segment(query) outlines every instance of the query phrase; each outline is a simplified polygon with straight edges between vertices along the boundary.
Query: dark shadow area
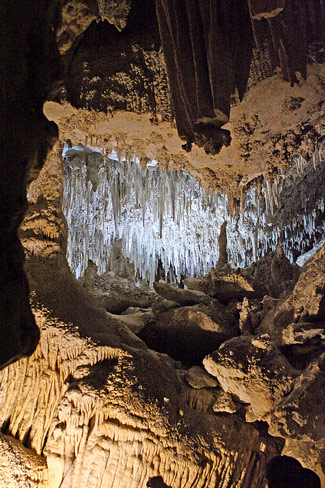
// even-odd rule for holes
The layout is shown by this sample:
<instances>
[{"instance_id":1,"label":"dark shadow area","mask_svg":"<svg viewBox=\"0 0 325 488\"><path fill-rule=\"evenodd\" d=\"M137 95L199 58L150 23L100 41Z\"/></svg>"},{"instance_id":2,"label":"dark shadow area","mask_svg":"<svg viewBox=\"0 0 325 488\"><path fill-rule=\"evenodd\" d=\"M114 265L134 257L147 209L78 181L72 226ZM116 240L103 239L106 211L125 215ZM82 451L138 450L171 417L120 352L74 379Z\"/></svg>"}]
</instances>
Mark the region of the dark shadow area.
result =
<instances>
[{"instance_id":1,"label":"dark shadow area","mask_svg":"<svg viewBox=\"0 0 325 488\"><path fill-rule=\"evenodd\" d=\"M171 487L164 483L163 478L160 476L156 477L154 477L149 479L147 485L148 488L171 488Z\"/></svg>"},{"instance_id":2,"label":"dark shadow area","mask_svg":"<svg viewBox=\"0 0 325 488\"><path fill-rule=\"evenodd\" d=\"M220 345L231 337L225 334L201 329L194 327L188 326L183 329L171 328L167 324L165 328L158 324L148 324L138 333L138 337L144 341L150 349L167 354L175 360L181 361L184 366L189 367L196 365L201 365L202 361L206 355L218 349Z\"/></svg>"},{"instance_id":3,"label":"dark shadow area","mask_svg":"<svg viewBox=\"0 0 325 488\"><path fill-rule=\"evenodd\" d=\"M310 362L314 360L322 354L325 350L325 346L321 338L322 337L315 337L307 341L303 344L296 344L285 346L280 348L282 353L293 367L300 370L304 370Z\"/></svg>"},{"instance_id":4,"label":"dark shadow area","mask_svg":"<svg viewBox=\"0 0 325 488\"><path fill-rule=\"evenodd\" d=\"M303 468L298 460L288 456L277 456L270 460L266 468L266 477L268 481L268 488L321 488L320 479L316 473L311 470Z\"/></svg>"}]
</instances>

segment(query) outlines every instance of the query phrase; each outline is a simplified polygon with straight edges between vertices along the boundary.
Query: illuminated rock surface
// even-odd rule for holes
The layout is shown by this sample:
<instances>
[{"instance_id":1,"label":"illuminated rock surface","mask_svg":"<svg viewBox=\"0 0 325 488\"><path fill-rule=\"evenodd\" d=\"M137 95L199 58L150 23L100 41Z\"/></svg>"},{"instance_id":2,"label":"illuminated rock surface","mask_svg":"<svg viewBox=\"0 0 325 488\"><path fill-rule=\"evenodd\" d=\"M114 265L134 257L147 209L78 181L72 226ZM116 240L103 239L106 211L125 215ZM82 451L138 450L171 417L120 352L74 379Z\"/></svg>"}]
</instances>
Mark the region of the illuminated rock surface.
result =
<instances>
[{"instance_id":1,"label":"illuminated rock surface","mask_svg":"<svg viewBox=\"0 0 325 488\"><path fill-rule=\"evenodd\" d=\"M106 160L100 152L81 145L70 148L66 145L63 152L65 172L63 206L69 229L67 256L70 267L77 278L83 276L90 260L96 264L99 274L106 272L109 266L111 248L116 240L121 240L122 253L133 264L138 278L147 280L151 286L157 276L159 263L169 281L180 282L182 277L205 275L219 261L219 249L217 244L222 224L227 220L226 241L227 260L232 267L249 265L280 244L291 262L305 252L306 247L316 243L324 234L324 149L317 147L309 164L301 157L297 157L286 174L252 185L241 198L241 216L236 215L227 195L218 195L211 191L205 191L191 175L176 170L168 171L158 168L157 161L143 162L131 155L129 163L114 151ZM307 199L307 191L312 192Z\"/></svg>"},{"instance_id":2,"label":"illuminated rock surface","mask_svg":"<svg viewBox=\"0 0 325 488\"><path fill-rule=\"evenodd\" d=\"M234 13L232 2L218 1L224 20L207 18L203 7L217 3L187 0L167 20L168 32L162 32L162 4L170 11L172 3L164 1L67 0L36 3L3 0L1 14L1 144L3 156L0 166L0 357L1 485L11 487L78 488L167 486L173 488L264 488L266 462L284 452L318 473L324 485L324 414L322 392L324 380L324 249L320 248L300 274L293 261L323 239L324 202L324 9L321 0L248 0ZM75 160L81 172L87 169L88 189L74 181L70 192L85 199L77 218L100 229L102 218L93 205L109 205L97 196L109 194L101 173L106 168L103 156L122 160L118 173L111 172L113 220L122 216L125 198L133 184L145 205L137 210L145 219L164 203L166 207L154 225L156 234L169 228L169 237L173 237L173 206L184 222L188 193L194 190L203 197L197 200L196 229L207 232L205 200L221 202L226 214L216 224L219 256L190 242L188 272L198 266L197 276L185 279L188 289L180 291L166 282L155 284L157 292L133 279L134 269L146 272L150 282L163 276L161 263L155 274L156 258L142 263L142 255L150 256L147 237L139 239L145 254L135 248L129 253L135 262L122 255L122 237L108 250L100 244L104 234L95 236L93 247L102 251L98 264L108 271L98 276L94 262L88 260L85 234L80 240L81 255L74 260L86 271L78 282L67 265L68 228L62 213L63 184L62 149L68 139L73 147L82 142L90 160ZM155 195L146 195L146 164L157 160ZM178 245L172 258L160 251L175 268L169 275L181 276L183 246ZM214 369L220 380L202 372L202 359L221 357ZM43 167L47 152L58 137L57 122L61 140ZM192 23L191 5L200 8L199 23ZM179 137L190 118L192 137L187 130L185 143ZM193 60L195 77L186 72L188 58ZM218 44L208 45L205 33L211 28L209 39L218 38ZM170 61L174 57L178 72L173 79ZM219 339L212 344L201 339L208 334ZM142 187L131 182L142 172ZM229 359L230 371L218 370ZM205 62L213 77L200 70ZM216 99L205 104L212 89ZM175 97L175 81L183 98ZM218 128L230 114L225 130ZM26 263L18 240L18 226ZM248 36L238 44L238 33ZM160 33L155 15L158 6ZM158 330L149 344L151 330Z\"/></svg>"}]
</instances>

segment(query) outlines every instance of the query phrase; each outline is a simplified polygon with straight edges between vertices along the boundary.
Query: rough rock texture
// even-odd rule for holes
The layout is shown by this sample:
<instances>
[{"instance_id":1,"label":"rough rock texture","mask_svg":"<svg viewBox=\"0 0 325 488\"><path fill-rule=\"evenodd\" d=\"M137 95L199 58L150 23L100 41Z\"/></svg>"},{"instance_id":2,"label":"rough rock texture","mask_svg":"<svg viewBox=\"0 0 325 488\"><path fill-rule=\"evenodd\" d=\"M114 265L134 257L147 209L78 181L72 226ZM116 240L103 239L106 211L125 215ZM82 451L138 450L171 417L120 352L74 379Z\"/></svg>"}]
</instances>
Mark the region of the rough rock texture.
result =
<instances>
[{"instance_id":1,"label":"rough rock texture","mask_svg":"<svg viewBox=\"0 0 325 488\"><path fill-rule=\"evenodd\" d=\"M29 290L23 269L23 252L17 236L17 229L22 220L27 207L26 196L26 183L32 174L37 174L49 149L57 137L57 126L46 119L42 112L42 106L47 96L57 88L62 77L59 55L53 30L57 13L56 2L43 2L41 6L35 3L13 2L5 0L2 4L2 10L0 22L1 42L0 64L2 68L0 76L1 87L0 102L2 116L1 135L1 145L4 157L0 169L0 227L1 231L0 252L0 320L1 324L0 353L0 367L20 357L31 354L35 348L39 337L38 331L28 303Z\"/></svg>"},{"instance_id":2,"label":"rough rock texture","mask_svg":"<svg viewBox=\"0 0 325 488\"><path fill-rule=\"evenodd\" d=\"M236 299L240 300L251 298L262 297L267 294L275 298L281 296L285 296L292 290L295 285L299 275L299 268L296 264L291 264L284 254L280 246L277 246L276 251L270 253L265 257L255 263L249 268L237 269L235 273L229 266L225 265L216 268L212 268L209 274L203 277L185 279L184 283L189 290L196 290L207 295L218 299L224 303L228 303Z\"/></svg>"},{"instance_id":3,"label":"rough rock texture","mask_svg":"<svg viewBox=\"0 0 325 488\"><path fill-rule=\"evenodd\" d=\"M96 0L63 0L61 8L61 19L60 26L57 30L56 35L57 39L57 43L61 53L63 53L70 48L76 37L86 30L92 21L97 18L99 14Z\"/></svg>"},{"instance_id":4,"label":"rough rock texture","mask_svg":"<svg viewBox=\"0 0 325 488\"><path fill-rule=\"evenodd\" d=\"M243 402L251 406L246 416L249 421L260 420L273 409L291 389L294 381L299 373L291 366L280 352L272 343L267 335L248 337L243 336L229 340L219 348L220 349L204 359L203 363L207 371L217 378L224 391L234 395Z\"/></svg>"},{"instance_id":5,"label":"rough rock texture","mask_svg":"<svg viewBox=\"0 0 325 488\"><path fill-rule=\"evenodd\" d=\"M160 42L153 2L146 0L146 2L133 2L126 27L120 33L115 26L104 22L92 24L79 40L65 56L67 98L74 106L100 110L106 113L111 113L117 110L124 110L137 113L151 113L153 123L164 120L171 120L171 105L164 59L160 46Z\"/></svg>"},{"instance_id":6,"label":"rough rock texture","mask_svg":"<svg viewBox=\"0 0 325 488\"><path fill-rule=\"evenodd\" d=\"M198 366L194 366L190 368L185 376L186 380L190 386L197 389L213 387L218 387L218 381L212 376L208 374L205 370Z\"/></svg>"},{"instance_id":7,"label":"rough rock texture","mask_svg":"<svg viewBox=\"0 0 325 488\"><path fill-rule=\"evenodd\" d=\"M67 52L76 40L78 44L79 38L89 26L93 20L102 21L106 20L120 31L126 26L129 13L131 6L131 0L63 0L61 3L61 20L57 19L58 23L56 33L57 43L61 53Z\"/></svg>"},{"instance_id":8,"label":"rough rock texture","mask_svg":"<svg viewBox=\"0 0 325 488\"><path fill-rule=\"evenodd\" d=\"M263 488L266 462L278 452L277 443L236 416L225 419L213 413L214 393L205 388L196 391L184 381L170 358L152 351L131 332L130 328L96 305L72 276L64 257L65 227L60 206L62 190L62 171L59 146L51 154L38 179L29 186L30 209L21 229L21 238L27 253L26 267L32 290L32 308L42 336L33 357L18 361L4 370L1 375L0 417L3 428L37 453L46 457L50 487L73 486L74 479L78 479L78 487L97 487L103 479L107 485L118 488L123 485L138 488L144 488L151 477L162 476L165 482L174 488L195 486L199 487L227 487L230 477L237 486Z\"/></svg>"},{"instance_id":9,"label":"rough rock texture","mask_svg":"<svg viewBox=\"0 0 325 488\"><path fill-rule=\"evenodd\" d=\"M175 302L182 306L194 305L200 303L208 305L211 303L211 299L202 292L195 290L194 291L190 290L183 289L176 286L171 286L166 283L160 282L155 282L153 285L156 292L164 298Z\"/></svg>"},{"instance_id":10,"label":"rough rock texture","mask_svg":"<svg viewBox=\"0 0 325 488\"><path fill-rule=\"evenodd\" d=\"M128 17L131 7L131 0L96 0L98 5L99 14L102 20L106 19L109 22L117 27L118 30L122 30L127 24Z\"/></svg>"},{"instance_id":11,"label":"rough rock texture","mask_svg":"<svg viewBox=\"0 0 325 488\"><path fill-rule=\"evenodd\" d=\"M158 315L155 321L146 325L140 331L138 336L152 349L169 354L173 358L181 361L188 366L200 364L206 354L216 349L226 340L233 336L233 329L229 326L220 327L218 323L213 320L203 312L199 310L195 310L191 307L181 307L164 312Z\"/></svg>"},{"instance_id":12,"label":"rough rock texture","mask_svg":"<svg viewBox=\"0 0 325 488\"><path fill-rule=\"evenodd\" d=\"M219 391L215 402L212 407L214 412L224 413L228 413L232 414L236 412L238 408L233 400L231 395L228 393L223 391Z\"/></svg>"},{"instance_id":13,"label":"rough rock texture","mask_svg":"<svg viewBox=\"0 0 325 488\"><path fill-rule=\"evenodd\" d=\"M65 261L66 230L60 207L62 184L61 152L58 147L51 155L38 180L29 187L29 211L20 231L27 257L26 268L33 292L31 301L41 339L33 355L19 360L1 371L0 419L7 438L1 437L1 464L9 466L11 476L0 480L5 484L42 486L46 476L44 461L46 457L51 488L101 486L145 488L149 479L161 476L166 484L175 488L229 486L264 488L266 462L280 451L282 443L264 433L260 425L248 425L236 414L212 413L218 390L213 387L194 389L184 382L182 364L149 350L126 323L109 315L94 302L72 276ZM107 136L107 115L79 112L67 107L69 120L61 129L62 135L74 138L76 143L86 136L106 147L117 141L121 149L138 149L143 157L156 157L165 164L194 170L213 188L227 187L231 206L239 186L264 172L273 175L277 167L285 167L299 151L308 159L321 139L324 98L324 75L320 66L309 67L309 76L303 86L308 44L312 43L312 56L317 60L324 37L324 7L321 1L287 1L285 11L280 1L269 2L271 8L265 9L262 2L250 0L250 7L255 9L253 27L257 43L266 38L272 71L280 63L284 78L301 85L290 88L276 76L251 89L240 108L232 110L234 139L231 147L222 150L218 161L193 147L191 159L186 156L173 128L168 123L152 126L164 118L171 120L169 93L159 41L151 50L152 32L149 28L143 47L141 28L134 37L132 30L140 26L141 8L129 12L130 31L125 34L126 46L110 32L108 39L115 44L120 66L113 57L110 66L110 93L102 98L97 94L106 85L99 82L97 92L91 93L92 74L83 63L81 36L75 41L65 60L66 76L71 88L69 95L77 94L75 102L113 112L111 133ZM17 237L17 229L26 210L26 183L37 177L47 152L57 137L57 127L45 119L42 110L45 99L54 97L64 75L55 38L62 4L66 24L71 30L66 47L92 18L92 11L83 12L83 2L75 2L75 14L69 18L69 5L65 2L50 1L41 3L4 0L2 4L1 26L1 85L0 104L3 116L1 131L2 162L0 172L0 257L0 320L1 324L0 359L3 366L34 351L39 335L28 303L29 291L23 269L23 253ZM275 401L263 420L269 423L271 432L284 438L286 451L322 475L324 436L318 424L323 423L320 392L323 381L322 337L320 333L324 311L323 250L314 258L289 298L263 300L243 307L251 331L260 335L236 338L229 341L242 342L244 347L238 355L245 359L247 343L259 350L261 333L269 331L268 349L276 352L274 365L265 351L267 371L262 371L262 386L270 385L265 397ZM304 352L291 391L273 388L271 369L297 364L301 346ZM209 125L195 128L196 142L212 152L229 139L229 134ZM97 13L107 17L121 28L128 14L128 2L100 2ZM97 31L92 26L85 35L93 57L99 60L100 69L113 52L100 53L99 34L104 24ZM128 129L135 119L143 123L141 117L113 113L116 106L140 112L153 112L152 125L147 117L145 132ZM298 323L308 325L308 334L299 335L300 344L288 344L287 339ZM72 80L80 71L86 79L84 93L78 91L81 84ZM34 456L13 441L12 436L35 451ZM245 386L263 361L248 370ZM221 2L234 20L231 3ZM241 66L239 82L244 80L247 66ZM218 112L215 117L218 126L223 115ZM180 339L185 345L188 338L184 332ZM250 24L243 25L245 33L250 31ZM209 45L201 60L209 56ZM131 62L122 60L125 53Z\"/></svg>"},{"instance_id":14,"label":"rough rock texture","mask_svg":"<svg viewBox=\"0 0 325 488\"><path fill-rule=\"evenodd\" d=\"M0 434L0 462L1 466L0 475L0 480L1 486L5 486L9 488L15 488L19 487L30 488L44 488L48 487L48 471L45 459L38 456L31 450L23 446L21 442L15 439L11 436Z\"/></svg>"},{"instance_id":15,"label":"rough rock texture","mask_svg":"<svg viewBox=\"0 0 325 488\"><path fill-rule=\"evenodd\" d=\"M125 278L112 272L105 273L101 275L96 274L95 269L91 270L90 268L97 268L93 265L88 267L84 277L81 281L84 287L91 296L95 299L97 303L111 313L116 314L122 313L130 307L148 308L155 302L156 296L153 292L144 281L140 287L136 286L134 277Z\"/></svg>"},{"instance_id":16,"label":"rough rock texture","mask_svg":"<svg viewBox=\"0 0 325 488\"><path fill-rule=\"evenodd\" d=\"M324 245L315 255L313 259L308 263L306 269L300 276L298 281L293 290L292 294L282 303L276 307L272 307L261 323L260 331L269 331L273 339L277 344L282 345L287 343L285 337L294 324L299 323L313 323L316 330L322 328L322 324L324 319L325 305L324 297L325 283L325 249ZM288 332L285 331L289 327Z\"/></svg>"}]
</instances>

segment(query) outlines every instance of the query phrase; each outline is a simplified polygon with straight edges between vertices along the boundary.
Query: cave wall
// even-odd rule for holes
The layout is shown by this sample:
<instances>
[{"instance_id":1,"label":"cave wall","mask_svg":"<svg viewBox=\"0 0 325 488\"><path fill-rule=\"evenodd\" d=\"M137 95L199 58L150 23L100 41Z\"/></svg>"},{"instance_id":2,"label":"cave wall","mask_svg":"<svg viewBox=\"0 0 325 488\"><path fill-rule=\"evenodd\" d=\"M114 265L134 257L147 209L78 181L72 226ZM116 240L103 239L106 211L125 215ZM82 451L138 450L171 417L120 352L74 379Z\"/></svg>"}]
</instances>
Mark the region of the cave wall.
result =
<instances>
[{"instance_id":1,"label":"cave wall","mask_svg":"<svg viewBox=\"0 0 325 488\"><path fill-rule=\"evenodd\" d=\"M135 487L145 487L150 477L161 476L168 485L175 487L203 487L228 486L229 481L243 487L263 487L265 467L269 459L279 452L281 444L236 415L230 417L214 414L207 401L209 395L204 391L191 393L192 389L179 377L173 361L151 350L124 325L110 316L93 301L72 275L65 260L65 224L61 210L62 184L61 148L59 144L51 153L37 180L30 185L29 197L30 205L19 234L26 250L25 268L31 287L31 305L40 333L40 342L32 356L18 361L4 370L0 379L1 387L0 422L5 433L15 437L25 446L46 457L48 470L46 475L51 487L66 486L98 486L102 483L116 488L124 484Z\"/></svg>"},{"instance_id":2,"label":"cave wall","mask_svg":"<svg viewBox=\"0 0 325 488\"><path fill-rule=\"evenodd\" d=\"M29 306L29 288L23 269L23 252L17 236L17 230L27 208L26 193L27 180L37 174L49 149L57 137L56 125L47 121L42 112L42 105L46 98L58 88L63 76L62 67L53 29L59 12L57 2L44 2L40 5L29 5L22 1L10 2L5 0L2 4L1 25L1 87L0 103L3 120L1 128L1 144L3 155L0 172L0 188L1 202L0 206L1 250L0 280L1 292L0 319L1 323L0 362L2 366L20 357L31 354L37 345L39 333Z\"/></svg>"}]
</instances>

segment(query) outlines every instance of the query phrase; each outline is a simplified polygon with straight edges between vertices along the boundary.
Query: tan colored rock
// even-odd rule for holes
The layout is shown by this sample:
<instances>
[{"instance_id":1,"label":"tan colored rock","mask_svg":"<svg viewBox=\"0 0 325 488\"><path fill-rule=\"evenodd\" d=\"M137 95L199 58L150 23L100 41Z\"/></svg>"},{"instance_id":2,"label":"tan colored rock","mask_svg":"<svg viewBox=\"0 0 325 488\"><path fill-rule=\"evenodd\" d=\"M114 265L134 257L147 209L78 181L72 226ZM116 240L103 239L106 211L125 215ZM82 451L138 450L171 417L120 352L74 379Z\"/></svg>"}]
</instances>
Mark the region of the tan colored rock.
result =
<instances>
[{"instance_id":1,"label":"tan colored rock","mask_svg":"<svg viewBox=\"0 0 325 488\"><path fill-rule=\"evenodd\" d=\"M211 284L210 295L221 300L223 302L229 302L234 299L238 299L241 300L245 297L253 297L255 294L254 286L251 280L243 276L239 273L234 272L229 274L221 275L211 272Z\"/></svg>"},{"instance_id":2,"label":"tan colored rock","mask_svg":"<svg viewBox=\"0 0 325 488\"><path fill-rule=\"evenodd\" d=\"M320 478L322 487L325 486L325 474L323 469L325 458L325 454L324 450L319 450L316 446L314 442L310 441L305 441L290 438L286 440L282 453L284 455L290 456L296 459L301 463L304 468L310 469L316 472Z\"/></svg>"},{"instance_id":3,"label":"tan colored rock","mask_svg":"<svg viewBox=\"0 0 325 488\"><path fill-rule=\"evenodd\" d=\"M86 289L74 279L66 263L64 247L64 232L48 240L46 223L55 217L56 228L64 227L64 220L60 208L60 153L56 153L47 161L51 168L53 194L42 200L42 186L33 185L33 202L22 234L27 250L26 268L33 291L31 304L42 337L33 356L19 361L0 372L0 425L5 426L9 433L28 445L39 455L43 453L47 462L51 488L72 487L77 482L79 488L97 488L101 485L113 487L145 488L150 478L162 476L166 484L176 488L209 488L228 483L229 476L240 486L250 485L257 479L261 482L266 463L278 450L271 436L267 441L266 453L257 468L256 457L265 438L253 427L239 419L223 418L211 414L214 400L213 389L195 389L187 386L177 373L175 362L163 355L149 351L146 345L131 332L128 326L105 312L87 293ZM33 235L33 244L29 239L32 229L38 229ZM193 339L193 351L201 342ZM188 341L187 328L182 339ZM122 321L133 315L124 315ZM41 176L46 174L46 166Z\"/></svg>"},{"instance_id":4,"label":"tan colored rock","mask_svg":"<svg viewBox=\"0 0 325 488\"><path fill-rule=\"evenodd\" d=\"M269 415L268 419L271 435L280 435L281 437L313 442L320 449L325 449L325 420L324 397L325 371L325 352L320 357L310 363L308 367L297 377L292 386L292 390L276 407Z\"/></svg>"},{"instance_id":5,"label":"tan colored rock","mask_svg":"<svg viewBox=\"0 0 325 488\"><path fill-rule=\"evenodd\" d=\"M200 303L208 304L211 302L211 298L207 296L202 292L197 290L190 290L184 289L169 285L166 283L159 282L155 282L153 285L156 292L164 298L175 302L182 306L186 306L193 305Z\"/></svg>"},{"instance_id":6,"label":"tan colored rock","mask_svg":"<svg viewBox=\"0 0 325 488\"><path fill-rule=\"evenodd\" d=\"M185 366L200 365L205 355L216 349L233 334L224 332L226 327L221 329L218 323L216 323L205 313L192 307L181 307L159 314L154 322L146 325L140 330L138 336L152 349L169 354L173 358L181 361Z\"/></svg>"},{"instance_id":7,"label":"tan colored rock","mask_svg":"<svg viewBox=\"0 0 325 488\"><path fill-rule=\"evenodd\" d=\"M141 286L137 288L134 277L125 277L119 276L112 272L109 272L99 275L91 269L95 266L92 262L88 267L82 281L83 285L91 296L95 299L97 303L107 311L113 314L120 314L130 307L149 308L156 300L155 293L150 289L147 284L143 282Z\"/></svg>"},{"instance_id":8,"label":"tan colored rock","mask_svg":"<svg viewBox=\"0 0 325 488\"><path fill-rule=\"evenodd\" d=\"M248 2L250 10L250 14L252 18L256 20L260 20L263 18L271 18L277 16L281 12L282 12L286 5L286 0L249 0Z\"/></svg>"},{"instance_id":9,"label":"tan colored rock","mask_svg":"<svg viewBox=\"0 0 325 488\"><path fill-rule=\"evenodd\" d=\"M88 0L63 0L61 13L62 17L61 25L57 32L57 42L61 53L65 53L71 46L76 37L86 30L92 21L98 17L98 10L95 2Z\"/></svg>"},{"instance_id":10,"label":"tan colored rock","mask_svg":"<svg viewBox=\"0 0 325 488\"><path fill-rule=\"evenodd\" d=\"M212 268L210 273L208 276L200 278L189 278L184 280L185 285L190 289L194 290L198 290L212 297L219 299L223 302L228 302L234 299L238 299L242 300L245 296L254 296L254 289L252 284L247 278L236 272L226 273L226 274L219 270Z\"/></svg>"},{"instance_id":11,"label":"tan colored rock","mask_svg":"<svg viewBox=\"0 0 325 488\"><path fill-rule=\"evenodd\" d=\"M236 412L238 408L237 408L235 403L233 400L231 395L221 390L220 389L217 393L217 397L215 402L212 407L214 412L219 413L229 413L231 414Z\"/></svg>"},{"instance_id":12,"label":"tan colored rock","mask_svg":"<svg viewBox=\"0 0 325 488\"><path fill-rule=\"evenodd\" d=\"M210 279L208 275L207 276L199 277L187 278L183 280L184 283L189 290L195 290L200 291L208 295L210 290Z\"/></svg>"},{"instance_id":13,"label":"tan colored rock","mask_svg":"<svg viewBox=\"0 0 325 488\"><path fill-rule=\"evenodd\" d=\"M174 488L189 488L194 485L199 488L213 488L218 484L227 482L226 473L230 472L236 482L251 484L260 474L254 468L254 451L259 452L262 440L260 434L252 427L239 420L226 419L208 414L215 399L213 393L205 389L197 390L181 385L173 368L163 358L127 344L127 336L119 348L109 346L111 332L116 326L107 322L107 334L101 338L106 345L99 346L89 337L85 339L75 326L65 324L56 317L54 312L40 306L34 312L41 330L41 341L33 357L15 363L0 374L1 395L0 410L0 422L7 424L8 431L22 440L29 438L30 446L39 454L43 452L47 460L50 486L73 486L73 479L78 478L78 488L98 488L103 480L107 486L145 488L150 477L163 476L165 482ZM270 437L263 465L278 451ZM243 469L248 466L247 475L242 479Z\"/></svg>"},{"instance_id":14,"label":"tan colored rock","mask_svg":"<svg viewBox=\"0 0 325 488\"><path fill-rule=\"evenodd\" d=\"M140 312L125 314L120 315L108 314L112 321L114 321L118 324L127 326L134 334L137 334L144 326L153 321L154 321L155 317L151 311L144 312Z\"/></svg>"},{"instance_id":15,"label":"tan colored rock","mask_svg":"<svg viewBox=\"0 0 325 488\"><path fill-rule=\"evenodd\" d=\"M322 323L324 318L325 306L324 296L325 286L325 245L320 248L307 265L305 270L300 276L290 296L285 300L279 302L275 308L271 307L270 310L263 319L259 328L259 331L268 333L272 336L272 340L280 346L283 342L283 332L290 324L297 323L314 323L316 328L322 328ZM321 324L317 326L317 321Z\"/></svg>"},{"instance_id":16,"label":"tan colored rock","mask_svg":"<svg viewBox=\"0 0 325 488\"><path fill-rule=\"evenodd\" d=\"M31 450L23 446L21 442L14 438L0 433L0 486L8 488L48 488L48 471L46 462L44 458L36 454Z\"/></svg>"},{"instance_id":17,"label":"tan colored rock","mask_svg":"<svg viewBox=\"0 0 325 488\"><path fill-rule=\"evenodd\" d=\"M99 11L100 16L103 21L105 19L116 27L121 32L125 27L127 23L129 12L131 8L131 0L97 0Z\"/></svg>"},{"instance_id":18,"label":"tan colored rock","mask_svg":"<svg viewBox=\"0 0 325 488\"><path fill-rule=\"evenodd\" d=\"M318 323L320 322L312 323L307 323L299 322L290 324L282 332L282 344L285 345L299 344L303 344L314 338L325 339L325 323Z\"/></svg>"},{"instance_id":19,"label":"tan colored rock","mask_svg":"<svg viewBox=\"0 0 325 488\"><path fill-rule=\"evenodd\" d=\"M217 387L219 384L215 377L209 374L202 368L198 366L193 366L186 372L185 378L187 382L191 387L196 389Z\"/></svg>"},{"instance_id":20,"label":"tan colored rock","mask_svg":"<svg viewBox=\"0 0 325 488\"><path fill-rule=\"evenodd\" d=\"M211 374L217 378L223 390L235 396L245 403L250 405L250 421L261 419L275 408L289 392L299 372L291 367L285 358L271 341L269 336L265 334L258 336L242 336L231 339L226 342L216 351L203 360L204 367Z\"/></svg>"}]
</instances>

